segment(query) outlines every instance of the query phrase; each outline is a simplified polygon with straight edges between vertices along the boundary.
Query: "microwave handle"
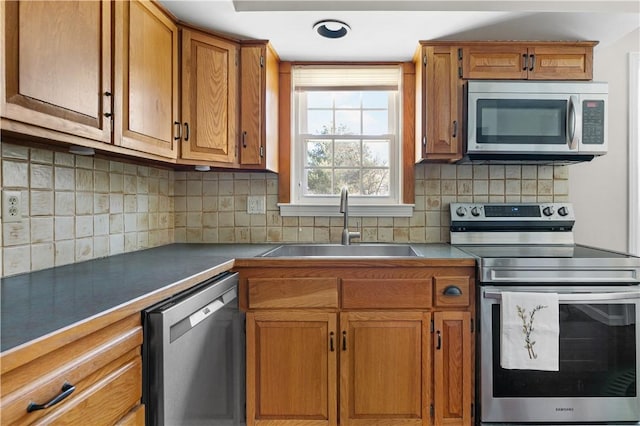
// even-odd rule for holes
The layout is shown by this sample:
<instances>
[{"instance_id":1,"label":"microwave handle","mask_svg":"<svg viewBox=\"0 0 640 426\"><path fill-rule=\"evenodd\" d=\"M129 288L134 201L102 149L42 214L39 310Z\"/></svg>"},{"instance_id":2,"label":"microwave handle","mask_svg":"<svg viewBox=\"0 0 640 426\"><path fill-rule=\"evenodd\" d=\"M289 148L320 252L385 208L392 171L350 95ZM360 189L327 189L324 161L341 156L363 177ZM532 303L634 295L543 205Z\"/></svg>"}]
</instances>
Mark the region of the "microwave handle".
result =
<instances>
[{"instance_id":1,"label":"microwave handle","mask_svg":"<svg viewBox=\"0 0 640 426\"><path fill-rule=\"evenodd\" d=\"M568 104L568 118L567 123L568 145L570 150L576 150L579 142L577 135L576 137L577 118L576 109L576 105L578 101L576 96L570 96Z\"/></svg>"},{"instance_id":2,"label":"microwave handle","mask_svg":"<svg viewBox=\"0 0 640 426\"><path fill-rule=\"evenodd\" d=\"M640 299L640 292L617 292L613 293L558 293L558 300L562 302L578 302L599 301L622 300L627 300ZM483 294L485 299L494 299L501 300L502 296L502 292L498 291L487 291Z\"/></svg>"}]
</instances>

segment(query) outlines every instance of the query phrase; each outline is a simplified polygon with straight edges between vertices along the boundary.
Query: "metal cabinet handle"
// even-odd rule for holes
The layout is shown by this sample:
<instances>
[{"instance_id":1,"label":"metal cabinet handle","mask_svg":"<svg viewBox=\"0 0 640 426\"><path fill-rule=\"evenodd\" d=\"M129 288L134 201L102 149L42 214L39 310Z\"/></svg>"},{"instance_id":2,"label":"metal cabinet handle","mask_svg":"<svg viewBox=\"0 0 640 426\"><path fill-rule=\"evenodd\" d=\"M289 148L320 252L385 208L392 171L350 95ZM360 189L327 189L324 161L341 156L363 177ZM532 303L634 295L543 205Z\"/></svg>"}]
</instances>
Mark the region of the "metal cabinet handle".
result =
<instances>
[{"instance_id":1,"label":"metal cabinet handle","mask_svg":"<svg viewBox=\"0 0 640 426\"><path fill-rule=\"evenodd\" d=\"M113 94L112 93L108 91L105 91L104 94L104 96L109 97Z\"/></svg>"},{"instance_id":2,"label":"metal cabinet handle","mask_svg":"<svg viewBox=\"0 0 640 426\"><path fill-rule=\"evenodd\" d=\"M334 352L335 348L334 347L334 332L330 332L330 342L329 340L330 346L330 352Z\"/></svg>"},{"instance_id":3,"label":"metal cabinet handle","mask_svg":"<svg viewBox=\"0 0 640 426\"><path fill-rule=\"evenodd\" d=\"M535 62L535 54L531 54L530 56L529 54L530 60L529 72L534 70Z\"/></svg>"},{"instance_id":4,"label":"metal cabinet handle","mask_svg":"<svg viewBox=\"0 0 640 426\"><path fill-rule=\"evenodd\" d=\"M526 53L522 55L523 59L522 64L522 70L525 71L527 70L528 66L528 57Z\"/></svg>"},{"instance_id":5,"label":"metal cabinet handle","mask_svg":"<svg viewBox=\"0 0 640 426\"><path fill-rule=\"evenodd\" d=\"M574 95L569 98L567 128L568 134L568 143L569 149L574 150L577 148L578 139L575 136L577 118L576 111L576 100L574 100Z\"/></svg>"},{"instance_id":6,"label":"metal cabinet handle","mask_svg":"<svg viewBox=\"0 0 640 426\"><path fill-rule=\"evenodd\" d=\"M185 134L185 141L188 141L190 136L190 128L188 122L184 122Z\"/></svg>"},{"instance_id":7,"label":"metal cabinet handle","mask_svg":"<svg viewBox=\"0 0 640 426\"><path fill-rule=\"evenodd\" d=\"M452 136L453 138L457 137L458 128L458 124L457 120L454 120L453 123L453 132Z\"/></svg>"},{"instance_id":8,"label":"metal cabinet handle","mask_svg":"<svg viewBox=\"0 0 640 426\"><path fill-rule=\"evenodd\" d=\"M38 404L34 402L30 402L27 408L27 412L31 412L35 411L49 408L57 404L65 399L74 392L76 387L67 382L62 385L61 393L56 396L45 404Z\"/></svg>"},{"instance_id":9,"label":"metal cabinet handle","mask_svg":"<svg viewBox=\"0 0 640 426\"><path fill-rule=\"evenodd\" d=\"M437 339L436 350L440 350L442 346L442 340L441 333L439 330L435 333L437 333Z\"/></svg>"},{"instance_id":10,"label":"metal cabinet handle","mask_svg":"<svg viewBox=\"0 0 640 426\"><path fill-rule=\"evenodd\" d=\"M246 140L247 134L247 132L246 131L243 131L242 136L242 145L245 149L247 146Z\"/></svg>"},{"instance_id":11,"label":"metal cabinet handle","mask_svg":"<svg viewBox=\"0 0 640 426\"><path fill-rule=\"evenodd\" d=\"M452 285L446 287L443 291L443 295L450 296L461 296L462 292L460 288L456 286Z\"/></svg>"},{"instance_id":12,"label":"metal cabinet handle","mask_svg":"<svg viewBox=\"0 0 640 426\"><path fill-rule=\"evenodd\" d=\"M177 121L174 122L174 126L176 126L177 130L177 136L174 137L174 140L180 140L182 136L182 130L181 123Z\"/></svg>"},{"instance_id":13,"label":"metal cabinet handle","mask_svg":"<svg viewBox=\"0 0 640 426\"><path fill-rule=\"evenodd\" d=\"M347 333L348 332L344 331L342 333L342 350L345 351L347 350L347 336L346 338Z\"/></svg>"},{"instance_id":14,"label":"metal cabinet handle","mask_svg":"<svg viewBox=\"0 0 640 426\"><path fill-rule=\"evenodd\" d=\"M112 117L112 113L106 112L105 111L104 115L106 118L110 118Z\"/></svg>"}]
</instances>

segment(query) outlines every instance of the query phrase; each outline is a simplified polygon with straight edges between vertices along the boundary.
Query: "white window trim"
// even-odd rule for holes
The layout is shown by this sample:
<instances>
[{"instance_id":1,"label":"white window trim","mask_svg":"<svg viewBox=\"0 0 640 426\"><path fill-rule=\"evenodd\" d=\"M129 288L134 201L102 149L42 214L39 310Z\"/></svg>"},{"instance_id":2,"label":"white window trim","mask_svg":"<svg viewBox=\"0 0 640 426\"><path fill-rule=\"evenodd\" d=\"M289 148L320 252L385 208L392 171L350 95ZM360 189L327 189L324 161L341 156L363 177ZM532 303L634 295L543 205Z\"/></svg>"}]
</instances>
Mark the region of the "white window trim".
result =
<instances>
[{"instance_id":1,"label":"white window trim","mask_svg":"<svg viewBox=\"0 0 640 426\"><path fill-rule=\"evenodd\" d=\"M636 255L640 255L640 142L640 52L629 52L629 59L629 150L629 221L628 226L629 232L628 251Z\"/></svg>"},{"instance_id":2,"label":"white window trim","mask_svg":"<svg viewBox=\"0 0 640 426\"><path fill-rule=\"evenodd\" d=\"M397 128L395 140L396 148L392 154L391 159L395 164L396 170L392 172L391 179L392 193L390 198L383 202L376 201L376 197L364 197L360 198L350 197L349 211L352 216L363 217L412 217L415 204L402 204L403 191L402 182L403 184L402 142L403 138L402 131L403 118L402 113L402 79L398 95L400 102L396 104L399 110L394 112L396 119L395 125ZM291 160L291 203L279 203L280 216L343 216L339 211L339 196L318 197L318 203L314 202L311 197L301 197L300 192L295 186L301 181L301 166L304 154L301 149L296 149L292 145ZM295 93L291 93L292 118L297 116ZM295 117L292 122L291 137L292 143L296 144L297 136L294 128Z\"/></svg>"}]
</instances>

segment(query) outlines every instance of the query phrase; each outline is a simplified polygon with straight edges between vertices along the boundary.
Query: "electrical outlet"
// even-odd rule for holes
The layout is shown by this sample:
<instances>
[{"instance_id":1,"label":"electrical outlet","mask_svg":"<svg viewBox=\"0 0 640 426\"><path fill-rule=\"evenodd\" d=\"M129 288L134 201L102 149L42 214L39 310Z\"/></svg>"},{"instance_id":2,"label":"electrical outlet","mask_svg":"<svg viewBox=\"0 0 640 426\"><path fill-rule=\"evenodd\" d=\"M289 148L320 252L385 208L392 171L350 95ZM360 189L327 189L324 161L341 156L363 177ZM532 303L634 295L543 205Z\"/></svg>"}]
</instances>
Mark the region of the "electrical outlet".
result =
<instances>
[{"instance_id":1,"label":"electrical outlet","mask_svg":"<svg viewBox=\"0 0 640 426\"><path fill-rule=\"evenodd\" d=\"M2 191L2 222L18 222L22 220L21 201L21 191Z\"/></svg>"},{"instance_id":2,"label":"electrical outlet","mask_svg":"<svg viewBox=\"0 0 640 426\"><path fill-rule=\"evenodd\" d=\"M266 203L265 196L247 196L247 214L266 214L266 209L265 207Z\"/></svg>"}]
</instances>

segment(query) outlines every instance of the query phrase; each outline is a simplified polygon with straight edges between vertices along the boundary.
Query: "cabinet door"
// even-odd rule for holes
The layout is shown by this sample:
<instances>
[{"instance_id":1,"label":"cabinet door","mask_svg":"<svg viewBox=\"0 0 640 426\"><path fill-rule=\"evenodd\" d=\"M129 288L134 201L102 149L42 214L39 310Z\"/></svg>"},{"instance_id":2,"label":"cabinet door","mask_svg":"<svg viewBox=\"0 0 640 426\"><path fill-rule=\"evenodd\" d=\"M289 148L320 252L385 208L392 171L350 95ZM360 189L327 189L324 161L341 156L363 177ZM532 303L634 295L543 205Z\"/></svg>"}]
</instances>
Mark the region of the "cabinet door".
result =
<instances>
[{"instance_id":1,"label":"cabinet door","mask_svg":"<svg viewBox=\"0 0 640 426\"><path fill-rule=\"evenodd\" d=\"M241 51L241 113L240 128L241 134L240 161L241 165L257 166L261 165L264 154L264 148L262 139L264 107L263 97L265 89L265 76L264 72L265 54L265 48L261 46L242 46Z\"/></svg>"},{"instance_id":2,"label":"cabinet door","mask_svg":"<svg viewBox=\"0 0 640 426\"><path fill-rule=\"evenodd\" d=\"M340 424L370 426L425 425L429 424L428 402L430 351L429 353L429 314L418 312L390 312L386 313L370 312L349 312L340 314Z\"/></svg>"},{"instance_id":3,"label":"cabinet door","mask_svg":"<svg viewBox=\"0 0 640 426\"><path fill-rule=\"evenodd\" d=\"M247 313L246 321L247 343L247 426L265 424L271 426L287 425L304 426L337 425L336 366L337 349L336 330L336 314L329 313L273 311L267 312Z\"/></svg>"},{"instance_id":4,"label":"cabinet door","mask_svg":"<svg viewBox=\"0 0 640 426\"><path fill-rule=\"evenodd\" d=\"M528 74L528 79L541 80L592 80L592 72L593 51L592 47L572 46L536 46L529 48L529 58L530 70Z\"/></svg>"},{"instance_id":5,"label":"cabinet door","mask_svg":"<svg viewBox=\"0 0 640 426\"><path fill-rule=\"evenodd\" d=\"M424 108L425 120L423 131L426 136L424 158L436 160L454 160L460 158L462 147L460 108L462 96L462 84L458 76L457 48L448 46L430 46L425 48L426 62L426 69L424 75L425 104Z\"/></svg>"},{"instance_id":6,"label":"cabinet door","mask_svg":"<svg viewBox=\"0 0 640 426\"><path fill-rule=\"evenodd\" d=\"M466 79L526 79L528 74L529 62L528 52L526 46L501 44L499 45L476 45L463 47L462 62L462 76Z\"/></svg>"},{"instance_id":7,"label":"cabinet door","mask_svg":"<svg viewBox=\"0 0 640 426\"><path fill-rule=\"evenodd\" d=\"M434 312L434 389L435 425L449 425L470 426L472 419L473 384L472 375L472 348L471 313L451 311L452 312Z\"/></svg>"},{"instance_id":8,"label":"cabinet door","mask_svg":"<svg viewBox=\"0 0 640 426\"><path fill-rule=\"evenodd\" d=\"M0 5L0 20L4 27L4 42L1 49L4 57L4 95L1 100L1 115L9 119L104 142L111 141L111 54L111 5L109 1L3 1Z\"/></svg>"},{"instance_id":9,"label":"cabinet door","mask_svg":"<svg viewBox=\"0 0 640 426\"><path fill-rule=\"evenodd\" d=\"M176 158L178 133L178 48L177 27L153 2L132 0L115 2L115 91L115 127L114 131L115 143L135 150L170 158Z\"/></svg>"},{"instance_id":10,"label":"cabinet door","mask_svg":"<svg viewBox=\"0 0 640 426\"><path fill-rule=\"evenodd\" d=\"M182 32L182 122L183 120L181 158L226 163L233 163L236 159L237 128L238 124L238 45L191 30L185 29Z\"/></svg>"}]
</instances>

